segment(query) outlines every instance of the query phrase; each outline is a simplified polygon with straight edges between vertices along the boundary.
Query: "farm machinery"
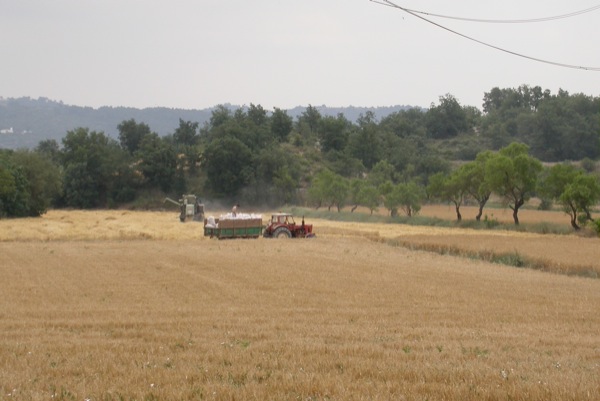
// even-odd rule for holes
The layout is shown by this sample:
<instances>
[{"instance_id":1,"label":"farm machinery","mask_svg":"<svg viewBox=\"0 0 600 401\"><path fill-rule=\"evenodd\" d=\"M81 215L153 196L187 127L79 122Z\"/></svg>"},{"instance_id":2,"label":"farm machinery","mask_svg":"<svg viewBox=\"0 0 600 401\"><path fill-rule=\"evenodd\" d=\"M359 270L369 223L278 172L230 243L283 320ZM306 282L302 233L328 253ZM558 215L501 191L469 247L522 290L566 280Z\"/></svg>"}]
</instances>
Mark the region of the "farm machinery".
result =
<instances>
[{"instance_id":1,"label":"farm machinery","mask_svg":"<svg viewBox=\"0 0 600 401\"><path fill-rule=\"evenodd\" d=\"M180 221L184 222L188 220L199 221L204 221L204 206L201 201L196 195L191 194L187 194L182 196L182 200L176 201L168 197L165 198L164 202L170 202L176 205L180 208Z\"/></svg>"},{"instance_id":2,"label":"farm machinery","mask_svg":"<svg viewBox=\"0 0 600 401\"><path fill-rule=\"evenodd\" d=\"M310 238L315 236L312 231L314 225L305 223L303 216L300 224L295 223L293 215L288 213L276 213L271 216L271 219L263 231L263 236L266 238Z\"/></svg>"},{"instance_id":3,"label":"farm machinery","mask_svg":"<svg viewBox=\"0 0 600 401\"><path fill-rule=\"evenodd\" d=\"M243 238L257 238L262 234L266 238L307 238L314 237L313 226L305 223L303 217L301 224L296 224L292 215L288 213L277 213L272 215L270 220L266 226L263 226L262 216L251 214L233 214L231 213L217 218L210 216L204 219L204 235L220 239Z\"/></svg>"}]
</instances>

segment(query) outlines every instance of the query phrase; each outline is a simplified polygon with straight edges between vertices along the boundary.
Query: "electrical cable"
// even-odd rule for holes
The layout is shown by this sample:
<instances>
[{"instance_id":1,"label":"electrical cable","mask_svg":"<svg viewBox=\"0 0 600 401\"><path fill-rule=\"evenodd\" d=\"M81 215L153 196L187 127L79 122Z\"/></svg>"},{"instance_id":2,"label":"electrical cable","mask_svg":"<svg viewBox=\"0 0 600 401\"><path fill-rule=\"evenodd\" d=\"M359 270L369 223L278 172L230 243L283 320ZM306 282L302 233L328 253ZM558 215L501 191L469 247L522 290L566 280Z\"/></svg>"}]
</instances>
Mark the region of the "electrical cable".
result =
<instances>
[{"instance_id":1,"label":"electrical cable","mask_svg":"<svg viewBox=\"0 0 600 401\"><path fill-rule=\"evenodd\" d=\"M594 11L600 9L600 4L586 9L585 9L565 14L554 16L529 19L494 19L472 18L452 16L416 10L406 8L403 10L423 15L448 19L471 22L505 24L515 24L534 23L545 22L568 18ZM382 5L394 7L385 0L370 0L373 2Z\"/></svg>"},{"instance_id":2,"label":"electrical cable","mask_svg":"<svg viewBox=\"0 0 600 401\"><path fill-rule=\"evenodd\" d=\"M430 20L412 11L387 0L381 0L382 2L375 0L369 0L372 2L401 10L415 17L449 32L464 38L499 51L523 58L539 62L557 66L567 68L591 71L600 71L600 67L580 66L550 61L529 56L509 50L493 45L463 34Z\"/></svg>"}]
</instances>

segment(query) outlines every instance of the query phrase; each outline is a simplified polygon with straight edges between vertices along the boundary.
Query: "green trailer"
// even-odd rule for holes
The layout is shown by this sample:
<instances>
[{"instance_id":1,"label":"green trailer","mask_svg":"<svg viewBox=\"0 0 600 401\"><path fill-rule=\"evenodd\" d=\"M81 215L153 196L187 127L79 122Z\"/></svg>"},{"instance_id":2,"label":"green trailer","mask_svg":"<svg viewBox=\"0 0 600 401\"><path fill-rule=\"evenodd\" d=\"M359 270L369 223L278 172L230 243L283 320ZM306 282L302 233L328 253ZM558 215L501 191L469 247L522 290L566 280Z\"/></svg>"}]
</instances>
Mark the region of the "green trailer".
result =
<instances>
[{"instance_id":1,"label":"green trailer","mask_svg":"<svg viewBox=\"0 0 600 401\"><path fill-rule=\"evenodd\" d=\"M248 238L257 238L262 235L263 227L262 218L252 218L248 219L213 219L204 219L204 236L215 237L219 239Z\"/></svg>"}]
</instances>

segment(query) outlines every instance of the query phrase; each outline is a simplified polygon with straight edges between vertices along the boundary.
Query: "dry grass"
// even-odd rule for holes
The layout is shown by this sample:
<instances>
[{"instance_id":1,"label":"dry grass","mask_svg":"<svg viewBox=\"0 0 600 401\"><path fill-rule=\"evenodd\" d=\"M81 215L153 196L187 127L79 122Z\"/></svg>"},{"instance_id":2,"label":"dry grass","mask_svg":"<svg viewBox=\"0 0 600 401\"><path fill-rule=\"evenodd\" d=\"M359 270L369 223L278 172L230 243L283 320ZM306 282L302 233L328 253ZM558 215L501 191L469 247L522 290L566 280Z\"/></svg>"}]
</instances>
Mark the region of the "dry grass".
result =
<instances>
[{"instance_id":1,"label":"dry grass","mask_svg":"<svg viewBox=\"0 0 600 401\"><path fill-rule=\"evenodd\" d=\"M210 240L202 237L200 224L181 224L174 213L110 212L51 212L42 219L0 221L0 294L0 400L246 400L360 400L597 400L600 395L600 281L511 268L477 261L387 246L376 239L425 234L399 232L406 227L316 222L317 240ZM534 239L531 235L513 233L522 243Z\"/></svg>"}]
</instances>

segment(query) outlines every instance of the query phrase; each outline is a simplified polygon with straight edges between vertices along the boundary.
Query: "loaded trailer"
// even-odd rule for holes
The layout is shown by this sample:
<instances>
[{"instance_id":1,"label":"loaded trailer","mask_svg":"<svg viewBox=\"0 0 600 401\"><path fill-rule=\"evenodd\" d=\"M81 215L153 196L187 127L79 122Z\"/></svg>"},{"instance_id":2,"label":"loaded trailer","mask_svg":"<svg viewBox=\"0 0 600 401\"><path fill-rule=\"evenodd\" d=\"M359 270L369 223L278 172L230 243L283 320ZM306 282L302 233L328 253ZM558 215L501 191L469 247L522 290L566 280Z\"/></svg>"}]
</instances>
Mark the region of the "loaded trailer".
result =
<instances>
[{"instance_id":1,"label":"loaded trailer","mask_svg":"<svg viewBox=\"0 0 600 401\"><path fill-rule=\"evenodd\" d=\"M217 218L210 216L204 219L204 236L215 237L219 239L248 238L257 238L261 236L268 238L314 238L313 228L313 224L305 224L304 217L302 217L301 225L296 223L292 214L288 213L274 213L266 226L263 225L262 215L250 214L236 214L230 213Z\"/></svg>"},{"instance_id":2,"label":"loaded trailer","mask_svg":"<svg viewBox=\"0 0 600 401\"><path fill-rule=\"evenodd\" d=\"M220 218L207 217L204 221L204 236L215 237L219 239L246 238L257 238L262 235L263 225L262 216L258 215L249 215L235 216L227 215Z\"/></svg>"}]
</instances>

